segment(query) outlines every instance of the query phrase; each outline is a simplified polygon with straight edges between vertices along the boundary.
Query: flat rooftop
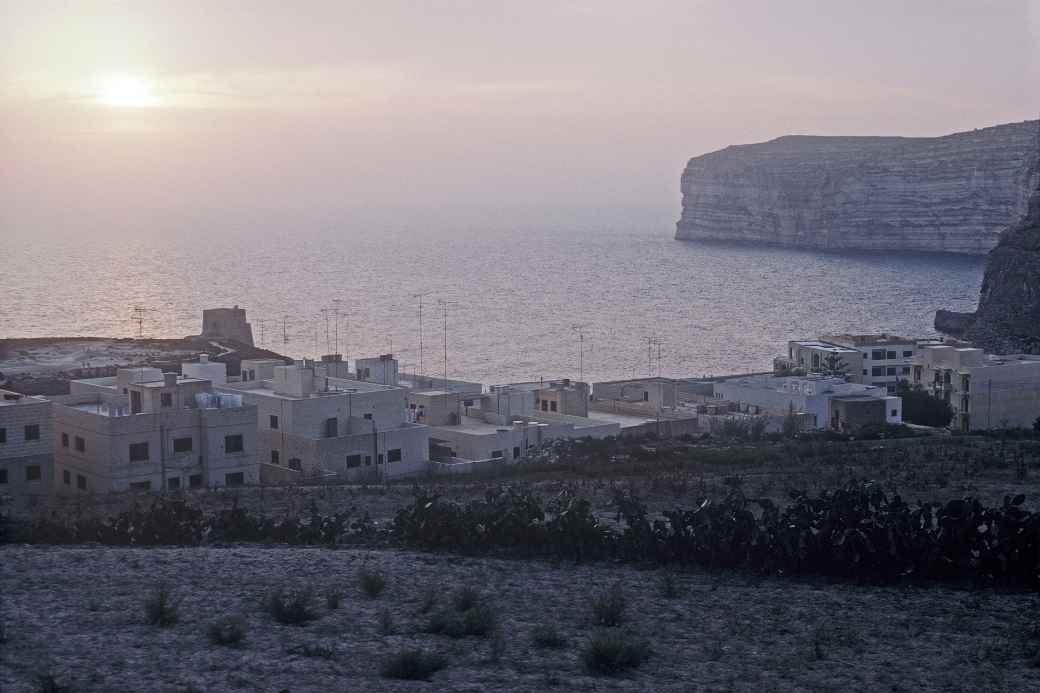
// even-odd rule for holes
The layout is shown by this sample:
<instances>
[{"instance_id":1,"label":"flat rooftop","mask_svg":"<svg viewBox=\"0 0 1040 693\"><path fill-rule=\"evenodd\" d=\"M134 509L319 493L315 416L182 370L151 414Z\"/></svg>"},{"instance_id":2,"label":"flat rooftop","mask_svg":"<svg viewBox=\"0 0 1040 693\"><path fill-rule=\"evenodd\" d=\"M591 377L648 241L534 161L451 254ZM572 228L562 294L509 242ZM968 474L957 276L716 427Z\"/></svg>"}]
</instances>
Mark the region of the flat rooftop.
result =
<instances>
[{"instance_id":1,"label":"flat rooftop","mask_svg":"<svg viewBox=\"0 0 1040 693\"><path fill-rule=\"evenodd\" d=\"M867 334L862 335L842 334L825 336L824 339L849 343L862 347L894 345L912 345L916 343L914 339L898 335L894 335L885 333Z\"/></svg>"},{"instance_id":2,"label":"flat rooftop","mask_svg":"<svg viewBox=\"0 0 1040 693\"><path fill-rule=\"evenodd\" d=\"M435 436L438 431L451 432L477 436L496 435L502 429L512 429L512 425L503 425L501 426L487 423L481 419L471 417L463 416L458 425L444 426L431 426L431 436Z\"/></svg>"},{"instance_id":3,"label":"flat rooftop","mask_svg":"<svg viewBox=\"0 0 1040 693\"><path fill-rule=\"evenodd\" d=\"M45 398L27 395L6 390L0 390L0 407L9 407L30 404L39 404L48 402Z\"/></svg>"},{"instance_id":4,"label":"flat rooftop","mask_svg":"<svg viewBox=\"0 0 1040 693\"><path fill-rule=\"evenodd\" d=\"M812 348L831 351L837 353L859 353L856 349L824 341L816 340L799 340L794 343L807 348Z\"/></svg>"},{"instance_id":5,"label":"flat rooftop","mask_svg":"<svg viewBox=\"0 0 1040 693\"><path fill-rule=\"evenodd\" d=\"M301 396L275 391L270 381L262 381L258 380L245 383L239 382L218 386L221 391L244 394L248 394L285 400L294 401L327 397L348 396L370 393L397 390L402 389L397 387L361 381L347 381L339 380L335 383L330 382L328 390L320 390Z\"/></svg>"}]
</instances>

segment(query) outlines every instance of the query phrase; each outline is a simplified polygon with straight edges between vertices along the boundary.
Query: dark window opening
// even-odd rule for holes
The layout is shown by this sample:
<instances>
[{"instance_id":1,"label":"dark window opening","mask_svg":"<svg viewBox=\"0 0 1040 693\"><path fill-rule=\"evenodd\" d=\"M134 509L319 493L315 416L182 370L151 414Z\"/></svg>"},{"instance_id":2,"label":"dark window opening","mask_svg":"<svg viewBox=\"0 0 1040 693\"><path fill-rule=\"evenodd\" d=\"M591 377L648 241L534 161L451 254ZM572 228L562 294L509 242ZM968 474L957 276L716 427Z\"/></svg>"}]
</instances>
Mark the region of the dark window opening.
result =
<instances>
[{"instance_id":1,"label":"dark window opening","mask_svg":"<svg viewBox=\"0 0 1040 693\"><path fill-rule=\"evenodd\" d=\"M288 463L288 467L292 470L300 471L302 468L301 460L297 458L291 458Z\"/></svg>"},{"instance_id":2,"label":"dark window opening","mask_svg":"<svg viewBox=\"0 0 1040 693\"><path fill-rule=\"evenodd\" d=\"M903 356L904 358L913 356L913 351L911 350L904 350L903 352Z\"/></svg>"},{"instance_id":3,"label":"dark window opening","mask_svg":"<svg viewBox=\"0 0 1040 693\"><path fill-rule=\"evenodd\" d=\"M77 488L81 490L87 490L87 479L84 475L78 474L77 477Z\"/></svg>"},{"instance_id":4,"label":"dark window opening","mask_svg":"<svg viewBox=\"0 0 1040 693\"><path fill-rule=\"evenodd\" d=\"M364 462L365 466L371 466L372 462L372 459L370 455L366 455L364 458Z\"/></svg>"},{"instance_id":5,"label":"dark window opening","mask_svg":"<svg viewBox=\"0 0 1040 693\"><path fill-rule=\"evenodd\" d=\"M71 485L71 474L69 470L63 470L63 483L66 485Z\"/></svg>"},{"instance_id":6,"label":"dark window opening","mask_svg":"<svg viewBox=\"0 0 1040 693\"><path fill-rule=\"evenodd\" d=\"M325 420L324 425L324 437L338 437L338 422L337 418L333 417Z\"/></svg>"},{"instance_id":7,"label":"dark window opening","mask_svg":"<svg viewBox=\"0 0 1040 693\"><path fill-rule=\"evenodd\" d=\"M177 477L167 479L167 488L171 490L179 490L181 486L181 479Z\"/></svg>"},{"instance_id":8,"label":"dark window opening","mask_svg":"<svg viewBox=\"0 0 1040 693\"><path fill-rule=\"evenodd\" d=\"M502 450L495 450L491 452L491 458L494 459L498 459L503 458L504 455Z\"/></svg>"},{"instance_id":9,"label":"dark window opening","mask_svg":"<svg viewBox=\"0 0 1040 693\"><path fill-rule=\"evenodd\" d=\"M521 448L518 446L514 446L513 451L513 458L517 460L520 456L521 452Z\"/></svg>"},{"instance_id":10,"label":"dark window opening","mask_svg":"<svg viewBox=\"0 0 1040 693\"><path fill-rule=\"evenodd\" d=\"M69 447L69 437L67 433L62 433L61 436L61 443L62 447L67 448Z\"/></svg>"},{"instance_id":11,"label":"dark window opening","mask_svg":"<svg viewBox=\"0 0 1040 693\"><path fill-rule=\"evenodd\" d=\"M0 485L6 485L8 482L8 473L6 469L0 469Z\"/></svg>"},{"instance_id":12,"label":"dark window opening","mask_svg":"<svg viewBox=\"0 0 1040 693\"><path fill-rule=\"evenodd\" d=\"M74 446L76 451L81 452L85 452L85 439L79 436L74 437Z\"/></svg>"},{"instance_id":13,"label":"dark window opening","mask_svg":"<svg viewBox=\"0 0 1040 693\"><path fill-rule=\"evenodd\" d=\"M897 357L897 352L895 351L887 351L887 357L889 360L898 358Z\"/></svg>"},{"instance_id":14,"label":"dark window opening","mask_svg":"<svg viewBox=\"0 0 1040 693\"><path fill-rule=\"evenodd\" d=\"M151 491L151 481L134 482L130 484L130 489L136 491Z\"/></svg>"},{"instance_id":15,"label":"dark window opening","mask_svg":"<svg viewBox=\"0 0 1040 693\"><path fill-rule=\"evenodd\" d=\"M40 429L38 424L29 424L24 427L24 438L26 441L35 440L39 440L40 436Z\"/></svg>"},{"instance_id":16,"label":"dark window opening","mask_svg":"<svg viewBox=\"0 0 1040 693\"><path fill-rule=\"evenodd\" d=\"M235 473L229 473L225 475L225 484L228 486L239 486L244 485L245 481L243 472L237 472Z\"/></svg>"},{"instance_id":17,"label":"dark window opening","mask_svg":"<svg viewBox=\"0 0 1040 693\"><path fill-rule=\"evenodd\" d=\"M871 358L874 360L885 360L885 350L873 350L871 353Z\"/></svg>"},{"instance_id":18,"label":"dark window opening","mask_svg":"<svg viewBox=\"0 0 1040 693\"><path fill-rule=\"evenodd\" d=\"M276 465L280 465L280 454L278 450L271 450L270 458L271 464Z\"/></svg>"},{"instance_id":19,"label":"dark window opening","mask_svg":"<svg viewBox=\"0 0 1040 693\"><path fill-rule=\"evenodd\" d=\"M361 466L361 454L356 454L354 455L348 455L346 458L346 464L347 468L355 468Z\"/></svg>"},{"instance_id":20,"label":"dark window opening","mask_svg":"<svg viewBox=\"0 0 1040 693\"><path fill-rule=\"evenodd\" d=\"M149 442L142 442L140 443L133 443L129 445L129 458L131 462L146 461L149 459Z\"/></svg>"},{"instance_id":21,"label":"dark window opening","mask_svg":"<svg viewBox=\"0 0 1040 693\"><path fill-rule=\"evenodd\" d=\"M201 488L203 485L203 478L201 474L195 474L189 476L189 487L193 489Z\"/></svg>"},{"instance_id":22,"label":"dark window opening","mask_svg":"<svg viewBox=\"0 0 1040 693\"><path fill-rule=\"evenodd\" d=\"M277 415L269 415L269 427L272 429L279 429L279 420Z\"/></svg>"},{"instance_id":23,"label":"dark window opening","mask_svg":"<svg viewBox=\"0 0 1040 693\"><path fill-rule=\"evenodd\" d=\"M364 419L368 420L372 420L373 416L372 413L365 413L363 416Z\"/></svg>"},{"instance_id":24,"label":"dark window opening","mask_svg":"<svg viewBox=\"0 0 1040 693\"><path fill-rule=\"evenodd\" d=\"M550 410L554 412L556 412L558 408L558 405L556 401L551 401L550 404Z\"/></svg>"},{"instance_id":25,"label":"dark window opening","mask_svg":"<svg viewBox=\"0 0 1040 693\"><path fill-rule=\"evenodd\" d=\"M401 449L391 449L387 451L387 461L390 463L397 462L401 461L402 457L402 453Z\"/></svg>"},{"instance_id":26,"label":"dark window opening","mask_svg":"<svg viewBox=\"0 0 1040 693\"><path fill-rule=\"evenodd\" d=\"M0 444L6 443L7 439L6 428L0 428Z\"/></svg>"},{"instance_id":27,"label":"dark window opening","mask_svg":"<svg viewBox=\"0 0 1040 693\"><path fill-rule=\"evenodd\" d=\"M173 444L173 453L190 453L193 449L193 440L191 437L175 438Z\"/></svg>"},{"instance_id":28,"label":"dark window opening","mask_svg":"<svg viewBox=\"0 0 1040 693\"><path fill-rule=\"evenodd\" d=\"M173 407L173 394L169 392L161 392L161 407Z\"/></svg>"},{"instance_id":29,"label":"dark window opening","mask_svg":"<svg viewBox=\"0 0 1040 693\"><path fill-rule=\"evenodd\" d=\"M241 434L225 435L225 453L239 453L243 451L243 437Z\"/></svg>"}]
</instances>

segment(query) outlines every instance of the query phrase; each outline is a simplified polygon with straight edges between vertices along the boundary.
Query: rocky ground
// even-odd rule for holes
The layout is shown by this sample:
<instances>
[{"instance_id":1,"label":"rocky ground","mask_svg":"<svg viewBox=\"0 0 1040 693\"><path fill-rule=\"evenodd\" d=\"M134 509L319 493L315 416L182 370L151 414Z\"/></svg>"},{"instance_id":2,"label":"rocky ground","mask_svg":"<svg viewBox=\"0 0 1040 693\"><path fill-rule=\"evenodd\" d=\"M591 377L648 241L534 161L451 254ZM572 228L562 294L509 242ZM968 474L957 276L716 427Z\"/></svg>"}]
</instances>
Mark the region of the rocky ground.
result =
<instances>
[{"instance_id":1,"label":"rocky ground","mask_svg":"<svg viewBox=\"0 0 1040 693\"><path fill-rule=\"evenodd\" d=\"M679 573L670 584L661 572L603 565L559 565L401 552L246 546L155 549L7 546L0 548L4 642L0 648L0 689L7 693L34 692L38 675L51 675L72 691L263 691L267 692L448 690L457 691L769 691L774 690L989 691L1040 690L1040 599L1037 595L958 591L942 588L882 588L698 573ZM616 677L591 675L579 658L593 631L590 597L617 582L627 599L625 630L649 642L654 654L635 671ZM430 615L420 613L431 589L444 605L455 588L476 586L498 617L498 636L455 639L424 632ZM389 680L380 675L382 661L393 654L415 646L445 655L448 665L427 683ZM318 619L303 626L279 625L261 607L263 596L277 587L311 587ZM165 628L146 624L144 602L159 583L169 585L178 604L178 622ZM247 627L245 640L235 648L210 644L208 625L222 615L241 615ZM567 641L562 649L538 649L530 640L532 627L555 623ZM372 599L358 588L362 569L386 576L386 592ZM339 609L329 610L324 595L342 592Z\"/></svg>"}]
</instances>

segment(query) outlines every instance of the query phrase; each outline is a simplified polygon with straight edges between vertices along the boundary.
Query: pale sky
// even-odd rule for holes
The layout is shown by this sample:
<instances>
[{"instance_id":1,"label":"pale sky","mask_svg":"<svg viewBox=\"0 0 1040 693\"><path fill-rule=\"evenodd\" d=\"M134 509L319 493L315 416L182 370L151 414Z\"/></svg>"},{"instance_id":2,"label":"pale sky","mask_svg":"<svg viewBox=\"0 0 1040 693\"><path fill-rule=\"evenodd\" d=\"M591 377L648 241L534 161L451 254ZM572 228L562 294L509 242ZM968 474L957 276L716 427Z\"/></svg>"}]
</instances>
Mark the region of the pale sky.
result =
<instances>
[{"instance_id":1,"label":"pale sky","mask_svg":"<svg viewBox=\"0 0 1040 693\"><path fill-rule=\"evenodd\" d=\"M669 227L679 215L679 176L688 157L726 146L796 133L934 135L1036 117L1040 109L1040 0L702 0L453 2L384 0L378 2L253 0L88 1L0 0L0 228L58 228L88 234L104 228L133 228L170 215L219 231L221 225L274 213L308 222L349 219L450 227L453 223L502 223L508 219L584 224L616 219Z\"/></svg>"}]
</instances>

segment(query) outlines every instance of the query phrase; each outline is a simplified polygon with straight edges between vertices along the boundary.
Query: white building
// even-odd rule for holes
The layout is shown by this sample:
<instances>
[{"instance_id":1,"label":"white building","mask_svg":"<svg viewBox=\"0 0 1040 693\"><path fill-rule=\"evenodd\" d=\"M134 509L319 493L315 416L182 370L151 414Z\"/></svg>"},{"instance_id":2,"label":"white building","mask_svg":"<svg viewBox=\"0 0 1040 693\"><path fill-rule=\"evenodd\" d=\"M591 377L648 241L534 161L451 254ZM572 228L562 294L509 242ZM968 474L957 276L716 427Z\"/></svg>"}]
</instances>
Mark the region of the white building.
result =
<instances>
[{"instance_id":1,"label":"white building","mask_svg":"<svg viewBox=\"0 0 1040 693\"><path fill-rule=\"evenodd\" d=\"M296 364L274 366L270 378L228 384L219 390L239 394L258 409L257 442L260 460L284 470L276 477L280 480L300 480L336 475L346 478L375 480L416 474L427 470L429 459L429 430L411 419L404 389L388 385L317 375L314 366Z\"/></svg>"},{"instance_id":2,"label":"white building","mask_svg":"<svg viewBox=\"0 0 1040 693\"><path fill-rule=\"evenodd\" d=\"M219 362L210 362L208 354L201 353L197 362L186 362L181 364L181 373L184 377L210 381L214 386L227 384L227 369L226 364Z\"/></svg>"},{"instance_id":3,"label":"white building","mask_svg":"<svg viewBox=\"0 0 1040 693\"><path fill-rule=\"evenodd\" d=\"M0 390L0 495L33 495L50 493L55 486L53 452L52 403L43 397L28 396L5 390Z\"/></svg>"},{"instance_id":4,"label":"white building","mask_svg":"<svg viewBox=\"0 0 1040 693\"><path fill-rule=\"evenodd\" d=\"M120 369L115 377L71 381L70 395L54 399L55 479L60 478L59 487L78 492L178 489L258 484L259 474L255 451L256 408L242 403L241 398L216 395L209 380L179 377L176 373L162 373L155 369Z\"/></svg>"},{"instance_id":5,"label":"white building","mask_svg":"<svg viewBox=\"0 0 1040 693\"><path fill-rule=\"evenodd\" d=\"M825 336L818 340L796 340L788 342L788 355L774 361L778 370L786 370L795 374L817 374L826 372L829 359L839 361L846 366L845 372L849 381L883 388L890 394L895 393L899 381L910 381L913 358L921 347L942 343L935 339L914 339L885 333L864 335L842 334Z\"/></svg>"},{"instance_id":6,"label":"white building","mask_svg":"<svg viewBox=\"0 0 1040 693\"><path fill-rule=\"evenodd\" d=\"M1016 427L1031 427L1040 414L1040 355L1017 355L1001 356L987 355L981 349L939 345L920 349L914 362L912 381L933 395L949 403L954 413L951 428L962 431Z\"/></svg>"},{"instance_id":7,"label":"white building","mask_svg":"<svg viewBox=\"0 0 1040 693\"><path fill-rule=\"evenodd\" d=\"M803 376L781 377L761 375L721 380L714 384L714 398L758 408L758 413L784 414L788 412L809 414L817 429L829 428L850 429L873 423L902 424L902 402L900 397L888 395L884 388L847 382L843 379L818 376Z\"/></svg>"}]
</instances>

